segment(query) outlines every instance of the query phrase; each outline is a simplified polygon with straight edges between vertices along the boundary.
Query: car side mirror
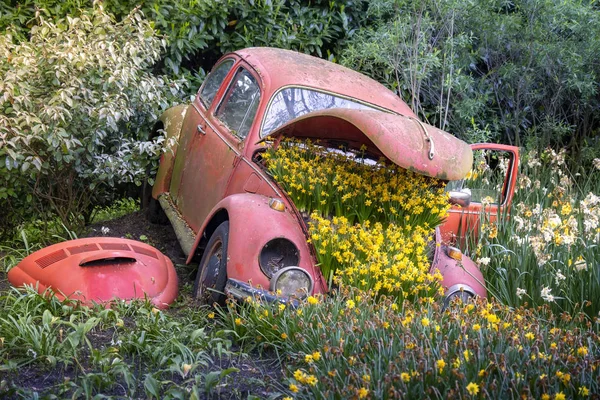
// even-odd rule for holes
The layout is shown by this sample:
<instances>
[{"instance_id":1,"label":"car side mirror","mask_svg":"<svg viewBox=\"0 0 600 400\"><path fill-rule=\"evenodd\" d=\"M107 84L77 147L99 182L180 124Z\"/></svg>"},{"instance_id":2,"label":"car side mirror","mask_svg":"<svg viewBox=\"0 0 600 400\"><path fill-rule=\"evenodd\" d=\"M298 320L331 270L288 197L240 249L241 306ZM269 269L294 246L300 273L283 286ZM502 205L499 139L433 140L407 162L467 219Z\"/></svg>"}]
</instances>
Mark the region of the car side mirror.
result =
<instances>
[{"instance_id":1,"label":"car side mirror","mask_svg":"<svg viewBox=\"0 0 600 400\"><path fill-rule=\"evenodd\" d=\"M469 206L471 199L471 190L467 188L464 188L459 191L449 191L450 196L449 201L451 204L456 205L463 207Z\"/></svg>"}]
</instances>

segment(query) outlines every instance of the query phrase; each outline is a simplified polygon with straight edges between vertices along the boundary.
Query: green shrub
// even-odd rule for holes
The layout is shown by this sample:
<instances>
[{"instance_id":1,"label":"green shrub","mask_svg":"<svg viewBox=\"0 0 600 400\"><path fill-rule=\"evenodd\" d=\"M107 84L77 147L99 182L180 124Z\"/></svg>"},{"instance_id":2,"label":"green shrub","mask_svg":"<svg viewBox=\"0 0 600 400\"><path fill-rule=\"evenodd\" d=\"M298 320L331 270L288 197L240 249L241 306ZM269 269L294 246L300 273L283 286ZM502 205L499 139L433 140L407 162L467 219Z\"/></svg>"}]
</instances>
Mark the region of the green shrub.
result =
<instances>
[{"instance_id":1,"label":"green shrub","mask_svg":"<svg viewBox=\"0 0 600 400\"><path fill-rule=\"evenodd\" d=\"M48 211L55 212L69 228L80 226L96 205L110 199L117 184L133 182L139 185L145 177L148 157L158 151L159 143L144 141L150 124L157 119L160 110L169 106L174 96L181 95L181 83L150 74L149 68L159 59L164 45L138 11L118 23L100 8L81 13L80 17L62 19L54 23L39 17L39 23L32 28L30 40L16 43L10 31L0 36L0 93L0 207L6 221L15 223L16 216L27 216L29 210L42 215Z\"/></svg>"},{"instance_id":2,"label":"green shrub","mask_svg":"<svg viewBox=\"0 0 600 400\"><path fill-rule=\"evenodd\" d=\"M168 42L167 51L161 63L168 74L185 77L196 82L192 87L194 93L205 72L225 52L251 46L268 46L292 49L320 56L327 56L340 51L346 41L364 21L363 12L365 0L346 0L339 2L320 0L286 0L264 1L230 0L226 1L214 0L103 0L102 5L119 19L124 18L138 5L154 27ZM13 26L19 39L27 38L38 9L47 18L51 20L62 18L68 15L75 16L91 6L92 0L24 0L0 5L0 30Z\"/></svg>"}]
</instances>

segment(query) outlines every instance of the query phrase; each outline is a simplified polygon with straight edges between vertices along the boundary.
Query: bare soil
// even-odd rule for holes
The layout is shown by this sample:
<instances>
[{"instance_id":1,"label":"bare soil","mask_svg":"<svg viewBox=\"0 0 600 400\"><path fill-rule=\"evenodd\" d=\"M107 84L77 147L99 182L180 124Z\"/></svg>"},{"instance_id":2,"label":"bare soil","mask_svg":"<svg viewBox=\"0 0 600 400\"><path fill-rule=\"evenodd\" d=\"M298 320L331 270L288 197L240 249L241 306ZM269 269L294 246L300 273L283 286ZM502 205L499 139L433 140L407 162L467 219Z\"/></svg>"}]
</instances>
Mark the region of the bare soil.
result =
<instances>
[{"instance_id":1,"label":"bare soil","mask_svg":"<svg viewBox=\"0 0 600 400\"><path fill-rule=\"evenodd\" d=\"M194 282L196 266L185 266L186 258L178 242L174 231L170 224L162 225L149 223L142 210L110 221L105 221L91 225L82 237L117 237L143 241L155 247L171 259L176 268L180 282L180 285ZM102 234L103 228L108 228L108 233Z\"/></svg>"}]
</instances>

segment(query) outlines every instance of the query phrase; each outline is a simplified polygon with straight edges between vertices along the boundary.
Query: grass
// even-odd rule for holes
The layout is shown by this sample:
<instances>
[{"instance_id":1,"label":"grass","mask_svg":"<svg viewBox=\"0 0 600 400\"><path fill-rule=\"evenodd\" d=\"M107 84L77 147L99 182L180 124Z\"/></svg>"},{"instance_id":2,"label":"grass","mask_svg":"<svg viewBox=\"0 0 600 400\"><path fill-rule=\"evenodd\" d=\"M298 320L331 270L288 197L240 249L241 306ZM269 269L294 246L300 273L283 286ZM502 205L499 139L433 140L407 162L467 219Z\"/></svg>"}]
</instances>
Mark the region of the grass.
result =
<instances>
[{"instance_id":1,"label":"grass","mask_svg":"<svg viewBox=\"0 0 600 400\"><path fill-rule=\"evenodd\" d=\"M55 395L59 397L90 398L99 395L133 398L234 398L240 397L239 384L234 385L232 377L241 370L235 365L244 365L244 352L235 351L227 331L217 328L211 320L212 311L183 301L176 303L170 312L162 312L145 302L121 303L110 309L99 307L87 308L74 303L62 302L46 293L38 294L32 287L22 291L12 289L0 297L0 395L15 397L31 397ZM266 390L259 373L250 377L257 390ZM249 379L243 374L239 379ZM55 378L47 380L48 374Z\"/></svg>"},{"instance_id":2,"label":"grass","mask_svg":"<svg viewBox=\"0 0 600 400\"><path fill-rule=\"evenodd\" d=\"M491 295L489 301L480 300L467 304L455 303L445 311L428 296L412 303L344 286L324 297L310 297L297 307L249 301L215 310L200 308L184 293L170 311L162 312L145 303L119 304L112 309L82 307L38 294L33 289L8 291L0 297L0 395L15 397L88 397L101 396L163 398L255 398L252 393L271 398L487 398L537 398L541 399L594 398L600 391L600 237L598 231L600 215L600 179L597 171L569 171L559 155L548 150L540 154L531 153L525 157L511 214L495 225L483 218L481 241L469 243L465 250L480 263ZM40 234L33 228L0 249L5 271L37 247ZM271 362L268 371L249 376L245 367L250 360ZM110 217L130 208L130 200L100 215ZM57 229L55 240L71 234ZM284 380L275 371L283 367Z\"/></svg>"}]
</instances>

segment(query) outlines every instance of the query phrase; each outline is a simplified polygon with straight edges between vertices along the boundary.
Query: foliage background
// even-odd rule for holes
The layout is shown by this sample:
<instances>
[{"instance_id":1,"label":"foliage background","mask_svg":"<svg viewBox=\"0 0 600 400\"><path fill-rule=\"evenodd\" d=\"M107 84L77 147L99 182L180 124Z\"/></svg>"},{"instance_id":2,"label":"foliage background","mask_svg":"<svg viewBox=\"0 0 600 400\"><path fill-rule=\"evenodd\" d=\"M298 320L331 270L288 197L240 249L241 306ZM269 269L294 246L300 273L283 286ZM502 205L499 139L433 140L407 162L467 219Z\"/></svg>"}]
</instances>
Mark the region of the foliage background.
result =
<instances>
[{"instance_id":1,"label":"foliage background","mask_svg":"<svg viewBox=\"0 0 600 400\"><path fill-rule=\"evenodd\" d=\"M133 190L130 184L141 185L148 158L157 154L157 142L147 142L152 123L160 112L175 102L187 102L187 96L195 93L207 70L224 52L250 46L272 46L296 49L316 55L333 58L358 26L364 4L359 1L332 2L274 1L213 1L209 0L145 1L36 0L12 1L0 3L0 26L4 55L0 70L4 82L11 79L23 85L17 91L32 120L15 131L11 128L22 109L15 109L7 83L2 86L2 145L0 149L0 168L3 188L0 192L0 237L9 237L22 221L32 218L50 219L56 214L69 229L80 230L96 206L103 205ZM58 32L75 20L89 18L100 9L117 22L127 20L135 8L136 16L144 16L144 35L153 37L153 46L158 46L146 57L124 52L124 58L108 66L87 65L82 70L79 59L73 59L70 51L84 58L87 52L83 46L60 52L62 65L68 73L57 81L49 75L52 61L45 60L44 45L65 48ZM92 49L92 43L107 49L121 48L126 42L139 43L128 32L95 36L94 30L81 24L68 30L73 37L85 36L85 45ZM37 112L47 113L45 107L55 102L62 104L57 114L64 124L51 124L44 132L32 131L44 125L35 120ZM90 88L102 101L91 104L73 103L71 98ZM39 76L34 78L28 64L10 62L28 51L29 63L41 65ZM15 144L15 137L36 142L38 149L33 152L25 146L10 147L8 140ZM136 79L129 80L119 71L123 62L135 68ZM30 78L35 81L35 90L21 93ZM78 79L84 78L85 84L69 81L73 72ZM111 132L110 138L97 141L102 132ZM103 161L104 165L91 165L90 158ZM98 56L91 50L88 60ZM40 157L39 150L51 157ZM66 188L68 193L56 193Z\"/></svg>"},{"instance_id":2,"label":"foliage background","mask_svg":"<svg viewBox=\"0 0 600 400\"><path fill-rule=\"evenodd\" d=\"M565 145L578 154L586 156L588 163L598 152L598 120L600 67L596 61L600 48L600 13L596 2L537 0L507 1L427 0L405 1L376 0L369 3L366 17L372 22L358 33L343 53L342 63L358 69L396 89L420 116L470 142L488 140L523 146L539 147Z\"/></svg>"},{"instance_id":3,"label":"foliage background","mask_svg":"<svg viewBox=\"0 0 600 400\"><path fill-rule=\"evenodd\" d=\"M29 42L43 20L51 24L68 16L76 17L100 6L120 22L137 6L157 36L167 42L160 57L144 65L143 69L161 79L185 79L189 84L179 95L181 101L195 92L209 68L224 52L250 46L269 46L289 48L337 61L373 77L397 92L422 118L470 142L493 141L535 148L566 146L571 159L588 167L600 152L598 130L600 65L595 61L600 49L600 10L594 1L507 0L413 0L347 0L339 2L316 0L271 1L213 0L67 0L9 0L0 4L0 30L9 32L15 44ZM14 190L2 196L2 226L14 226L31 204ZM119 127L126 138L130 129L149 131L148 123L138 118L138 126ZM157 113L167 105L154 102L148 105ZM116 179L114 192L122 195L124 188ZM1 153L0 165L5 165L11 156ZM52 213L67 215L70 211L54 208ZM55 184L63 184L63 178L57 177Z\"/></svg>"}]
</instances>

